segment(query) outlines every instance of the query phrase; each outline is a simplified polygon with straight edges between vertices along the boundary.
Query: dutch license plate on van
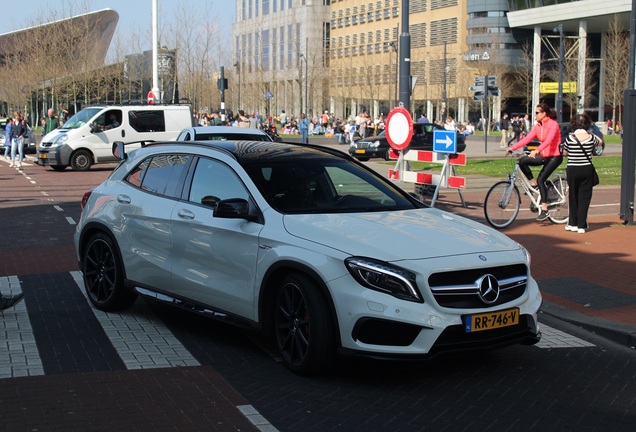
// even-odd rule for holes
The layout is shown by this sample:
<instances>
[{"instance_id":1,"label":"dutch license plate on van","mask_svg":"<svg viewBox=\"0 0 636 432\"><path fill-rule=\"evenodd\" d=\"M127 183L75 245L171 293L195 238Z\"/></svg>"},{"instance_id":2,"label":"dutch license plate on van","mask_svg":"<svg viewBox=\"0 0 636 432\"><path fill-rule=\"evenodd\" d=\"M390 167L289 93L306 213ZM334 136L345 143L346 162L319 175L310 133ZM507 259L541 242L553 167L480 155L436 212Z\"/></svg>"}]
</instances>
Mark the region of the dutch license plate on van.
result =
<instances>
[{"instance_id":1,"label":"dutch license plate on van","mask_svg":"<svg viewBox=\"0 0 636 432\"><path fill-rule=\"evenodd\" d=\"M516 325L519 323L519 308L514 308L510 309L486 313L464 316L465 329L467 333L494 329Z\"/></svg>"},{"instance_id":2,"label":"dutch license plate on van","mask_svg":"<svg viewBox=\"0 0 636 432\"><path fill-rule=\"evenodd\" d=\"M48 155L40 153L39 156L40 159L44 159L48 157L46 156Z\"/></svg>"}]
</instances>

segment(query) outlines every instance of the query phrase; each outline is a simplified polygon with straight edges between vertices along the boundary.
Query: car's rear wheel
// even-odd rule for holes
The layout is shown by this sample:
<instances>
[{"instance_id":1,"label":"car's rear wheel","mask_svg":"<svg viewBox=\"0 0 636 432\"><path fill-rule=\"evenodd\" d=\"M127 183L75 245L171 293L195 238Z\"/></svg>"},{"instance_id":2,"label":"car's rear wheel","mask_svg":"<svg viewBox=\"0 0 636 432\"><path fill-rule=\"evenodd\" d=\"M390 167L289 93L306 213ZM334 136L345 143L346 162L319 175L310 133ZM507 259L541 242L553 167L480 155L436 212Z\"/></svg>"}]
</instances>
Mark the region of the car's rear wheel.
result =
<instances>
[{"instance_id":1,"label":"car's rear wheel","mask_svg":"<svg viewBox=\"0 0 636 432\"><path fill-rule=\"evenodd\" d=\"M91 303L97 308L104 311L115 311L124 309L133 304L137 297L136 293L128 290L124 287L123 266L117 249L112 239L104 233L97 233L90 238L81 257L81 266L87 295Z\"/></svg>"},{"instance_id":2,"label":"car's rear wheel","mask_svg":"<svg viewBox=\"0 0 636 432\"><path fill-rule=\"evenodd\" d=\"M308 375L318 373L330 367L333 361L334 349L333 326L326 301L315 284L306 276L299 274L290 274L283 281L279 289L275 305L275 313L274 317L275 335L279 351L287 368L299 374Z\"/></svg>"}]
</instances>

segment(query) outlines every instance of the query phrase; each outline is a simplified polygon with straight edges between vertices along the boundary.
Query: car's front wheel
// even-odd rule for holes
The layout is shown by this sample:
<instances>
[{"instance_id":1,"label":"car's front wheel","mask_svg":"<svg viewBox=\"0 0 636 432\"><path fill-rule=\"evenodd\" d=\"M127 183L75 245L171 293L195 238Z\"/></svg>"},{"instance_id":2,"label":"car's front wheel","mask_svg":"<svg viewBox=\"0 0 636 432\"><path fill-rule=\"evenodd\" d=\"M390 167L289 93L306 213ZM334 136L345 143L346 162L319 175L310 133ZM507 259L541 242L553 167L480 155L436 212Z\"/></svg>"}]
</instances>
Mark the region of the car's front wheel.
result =
<instances>
[{"instance_id":1,"label":"car's front wheel","mask_svg":"<svg viewBox=\"0 0 636 432\"><path fill-rule=\"evenodd\" d=\"M333 327L326 300L314 282L302 274L291 274L282 281L276 300L274 321L276 341L280 353L287 368L299 374L308 375L319 373L329 368L332 364L335 351L334 346Z\"/></svg>"},{"instance_id":2,"label":"car's front wheel","mask_svg":"<svg viewBox=\"0 0 636 432\"><path fill-rule=\"evenodd\" d=\"M81 149L72 154L71 161L71 166L73 170L78 171L85 171L89 170L93 163L92 155L89 151Z\"/></svg>"},{"instance_id":3,"label":"car's front wheel","mask_svg":"<svg viewBox=\"0 0 636 432\"><path fill-rule=\"evenodd\" d=\"M97 308L104 311L113 311L122 310L133 304L137 297L136 293L128 290L124 287L123 266L117 249L112 239L104 233L97 233L92 236L87 244L81 257L81 266L87 295L91 303Z\"/></svg>"}]
</instances>

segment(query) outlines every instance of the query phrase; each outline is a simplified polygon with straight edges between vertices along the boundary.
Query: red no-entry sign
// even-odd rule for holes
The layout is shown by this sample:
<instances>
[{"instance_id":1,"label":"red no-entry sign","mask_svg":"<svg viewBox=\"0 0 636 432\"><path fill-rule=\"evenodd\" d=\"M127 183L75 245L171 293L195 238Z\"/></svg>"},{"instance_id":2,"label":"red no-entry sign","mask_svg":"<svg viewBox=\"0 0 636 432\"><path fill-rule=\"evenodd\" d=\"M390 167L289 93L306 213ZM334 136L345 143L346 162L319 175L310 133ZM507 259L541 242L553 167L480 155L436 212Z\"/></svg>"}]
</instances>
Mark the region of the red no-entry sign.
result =
<instances>
[{"instance_id":1,"label":"red no-entry sign","mask_svg":"<svg viewBox=\"0 0 636 432\"><path fill-rule=\"evenodd\" d=\"M396 107L387 115L386 130L387 141L393 150L403 150L410 144L413 133L413 125L412 118L408 110L402 107Z\"/></svg>"}]
</instances>

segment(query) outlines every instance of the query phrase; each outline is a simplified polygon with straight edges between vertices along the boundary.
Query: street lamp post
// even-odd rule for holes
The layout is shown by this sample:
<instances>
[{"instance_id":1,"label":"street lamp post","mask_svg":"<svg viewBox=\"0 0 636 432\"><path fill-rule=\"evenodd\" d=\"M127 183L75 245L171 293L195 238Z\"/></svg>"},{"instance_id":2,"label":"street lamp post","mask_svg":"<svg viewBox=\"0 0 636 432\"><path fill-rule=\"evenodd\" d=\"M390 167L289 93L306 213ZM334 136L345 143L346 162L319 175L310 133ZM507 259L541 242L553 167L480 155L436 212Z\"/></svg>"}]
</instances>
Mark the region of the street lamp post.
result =
<instances>
[{"instance_id":1,"label":"street lamp post","mask_svg":"<svg viewBox=\"0 0 636 432\"><path fill-rule=\"evenodd\" d=\"M237 68L238 76L238 97L236 111L237 111L242 108L241 107L241 72L240 63L238 62L233 65Z\"/></svg>"},{"instance_id":2,"label":"street lamp post","mask_svg":"<svg viewBox=\"0 0 636 432\"><path fill-rule=\"evenodd\" d=\"M447 44L448 43L444 42L444 48L443 71L443 83L441 116L440 117L441 121L444 121L446 116L447 92Z\"/></svg>"},{"instance_id":3,"label":"street lamp post","mask_svg":"<svg viewBox=\"0 0 636 432\"><path fill-rule=\"evenodd\" d=\"M393 41L389 44L392 48L396 55L396 61L395 86L395 90L393 102L393 107L397 106L398 81L399 75L398 68L399 70L398 59L399 61L398 51L398 47L397 42ZM390 106L389 109L391 108Z\"/></svg>"},{"instance_id":4,"label":"street lamp post","mask_svg":"<svg viewBox=\"0 0 636 432\"><path fill-rule=\"evenodd\" d=\"M302 53L299 54L300 58L304 60L305 64L305 111L304 111L307 116L309 116L309 113L307 112L308 106L307 107L308 101L308 85L307 81L308 75L308 64L306 55ZM302 104L302 90L301 92L301 106ZM301 74L302 72L302 67L301 69ZM301 107L301 112L302 110L302 105Z\"/></svg>"},{"instance_id":5,"label":"street lamp post","mask_svg":"<svg viewBox=\"0 0 636 432\"><path fill-rule=\"evenodd\" d=\"M564 37L563 24L559 24L554 30L555 34L557 31L559 34L559 61L558 84L558 90L556 102L557 120L560 124L562 122L563 100L563 96L564 54Z\"/></svg>"}]
</instances>

